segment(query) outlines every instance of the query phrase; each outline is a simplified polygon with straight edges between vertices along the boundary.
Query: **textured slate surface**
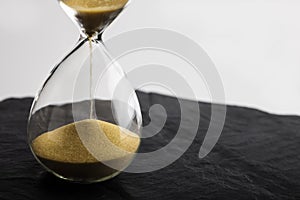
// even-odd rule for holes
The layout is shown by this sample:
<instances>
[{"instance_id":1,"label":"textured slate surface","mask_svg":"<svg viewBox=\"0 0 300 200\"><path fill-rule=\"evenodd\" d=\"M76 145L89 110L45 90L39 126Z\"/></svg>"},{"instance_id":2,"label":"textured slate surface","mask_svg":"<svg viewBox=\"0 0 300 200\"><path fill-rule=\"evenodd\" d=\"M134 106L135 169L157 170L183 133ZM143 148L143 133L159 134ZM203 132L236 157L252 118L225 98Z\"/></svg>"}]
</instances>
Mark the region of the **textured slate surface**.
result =
<instances>
[{"instance_id":1,"label":"textured slate surface","mask_svg":"<svg viewBox=\"0 0 300 200\"><path fill-rule=\"evenodd\" d=\"M26 141L26 128L27 118L32 99L28 98L25 99L9 99L0 103L0 200L25 199L39 200L44 199L153 199L249 199L300 199L300 117L294 116L278 116L247 108L228 106L227 115L225 126L219 141L211 153L201 161L198 157L199 150L208 126L210 113L210 104L200 103L201 115L200 126L196 139L186 153L178 160L168 167L152 173L136 174L123 173L111 180L101 183L86 185L74 184L60 180L45 171L33 158ZM138 93L141 100L145 124L149 123L148 108L153 104L162 104L168 112L168 118L164 130L155 137L143 141L141 151L153 150L167 144L174 136L178 127L178 117L179 113L178 102L174 98L153 94Z\"/></svg>"}]
</instances>

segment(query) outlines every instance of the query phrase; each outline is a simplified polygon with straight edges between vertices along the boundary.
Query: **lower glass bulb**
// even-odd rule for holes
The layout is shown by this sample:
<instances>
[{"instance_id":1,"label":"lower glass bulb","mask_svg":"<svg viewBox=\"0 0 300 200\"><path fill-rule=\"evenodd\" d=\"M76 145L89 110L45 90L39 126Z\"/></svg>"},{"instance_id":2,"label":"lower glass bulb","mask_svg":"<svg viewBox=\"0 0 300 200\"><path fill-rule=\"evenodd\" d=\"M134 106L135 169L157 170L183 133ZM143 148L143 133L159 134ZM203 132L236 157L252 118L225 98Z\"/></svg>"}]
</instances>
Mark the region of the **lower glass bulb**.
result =
<instances>
[{"instance_id":1,"label":"lower glass bulb","mask_svg":"<svg viewBox=\"0 0 300 200\"><path fill-rule=\"evenodd\" d=\"M100 41L84 38L78 42L74 50L58 65L54 68L49 77L34 100L29 118L28 129L28 141L33 153L38 161L49 171L60 178L81 182L96 182L108 179L117 175L131 163L140 144L140 132L142 120L139 103L135 91L131 86L119 65L114 61Z\"/></svg>"}]
</instances>

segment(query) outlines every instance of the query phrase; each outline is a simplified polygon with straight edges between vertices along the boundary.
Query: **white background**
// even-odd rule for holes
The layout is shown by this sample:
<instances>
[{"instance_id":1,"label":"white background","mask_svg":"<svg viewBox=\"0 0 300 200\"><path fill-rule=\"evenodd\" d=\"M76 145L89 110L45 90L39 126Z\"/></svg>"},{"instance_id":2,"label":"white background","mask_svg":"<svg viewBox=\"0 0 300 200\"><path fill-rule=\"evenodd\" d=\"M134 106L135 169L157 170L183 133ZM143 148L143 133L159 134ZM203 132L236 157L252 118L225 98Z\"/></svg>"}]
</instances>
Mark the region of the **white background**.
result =
<instances>
[{"instance_id":1,"label":"white background","mask_svg":"<svg viewBox=\"0 0 300 200\"><path fill-rule=\"evenodd\" d=\"M185 35L195 41L204 49L214 62L223 80L226 96L226 103L231 104L249 106L275 113L286 114L300 114L300 0L294 0L145 0L132 0L130 5L105 33L105 38L127 31L139 28L148 27L166 28ZM46 78L54 65L60 61L74 46L78 37L78 31L76 27L62 10L56 0L0 0L0 100L10 97L16 97L33 96ZM199 99L209 101L208 93L204 92ZM159 92L157 88L152 89Z\"/></svg>"}]
</instances>

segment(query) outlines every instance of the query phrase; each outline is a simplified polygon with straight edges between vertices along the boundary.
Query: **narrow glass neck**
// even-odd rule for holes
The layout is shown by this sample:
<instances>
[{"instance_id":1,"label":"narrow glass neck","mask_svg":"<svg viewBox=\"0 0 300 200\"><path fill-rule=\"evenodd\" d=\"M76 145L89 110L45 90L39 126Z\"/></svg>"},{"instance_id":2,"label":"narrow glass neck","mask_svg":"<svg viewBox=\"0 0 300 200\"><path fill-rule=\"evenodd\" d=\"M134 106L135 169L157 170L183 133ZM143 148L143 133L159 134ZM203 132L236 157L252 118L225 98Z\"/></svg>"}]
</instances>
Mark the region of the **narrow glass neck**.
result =
<instances>
[{"instance_id":1,"label":"narrow glass neck","mask_svg":"<svg viewBox=\"0 0 300 200\"><path fill-rule=\"evenodd\" d=\"M103 38L104 29L99 33L97 33L97 32L91 35L89 35L81 31L80 38L79 36L79 41L87 40L96 41L97 41L103 44L103 40L102 36Z\"/></svg>"}]
</instances>

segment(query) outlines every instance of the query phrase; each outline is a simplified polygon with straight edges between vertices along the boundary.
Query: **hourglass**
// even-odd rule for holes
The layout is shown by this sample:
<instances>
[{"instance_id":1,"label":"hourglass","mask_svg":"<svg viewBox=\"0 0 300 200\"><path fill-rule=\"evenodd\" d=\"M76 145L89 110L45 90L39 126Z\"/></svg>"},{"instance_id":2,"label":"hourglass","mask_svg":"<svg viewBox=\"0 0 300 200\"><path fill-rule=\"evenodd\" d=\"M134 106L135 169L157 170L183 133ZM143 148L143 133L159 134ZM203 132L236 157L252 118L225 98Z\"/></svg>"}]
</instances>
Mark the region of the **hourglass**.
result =
<instances>
[{"instance_id":1,"label":"hourglass","mask_svg":"<svg viewBox=\"0 0 300 200\"><path fill-rule=\"evenodd\" d=\"M80 38L76 46L53 70L34 100L31 110L28 123L28 142L35 157L42 166L47 170L60 178L72 181L87 183L103 181L116 176L131 163L140 144L140 132L142 119L138 100L135 91L131 86L121 68L118 64L110 55L101 39L103 31L120 13L127 4L127 0L60 0L59 2L63 9L80 28Z\"/></svg>"}]
</instances>

